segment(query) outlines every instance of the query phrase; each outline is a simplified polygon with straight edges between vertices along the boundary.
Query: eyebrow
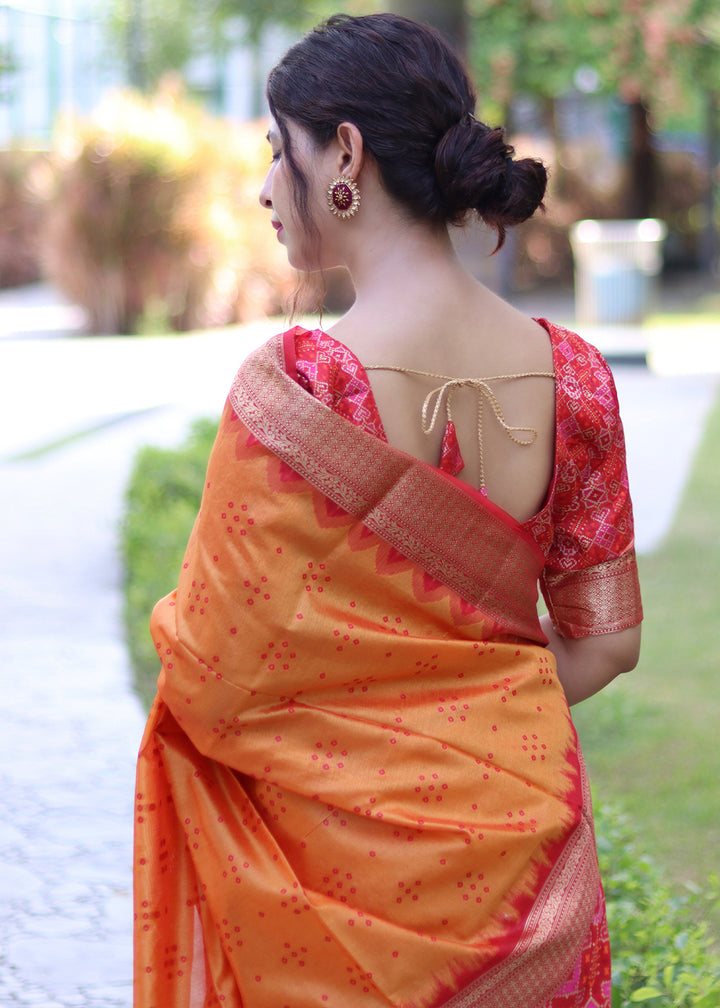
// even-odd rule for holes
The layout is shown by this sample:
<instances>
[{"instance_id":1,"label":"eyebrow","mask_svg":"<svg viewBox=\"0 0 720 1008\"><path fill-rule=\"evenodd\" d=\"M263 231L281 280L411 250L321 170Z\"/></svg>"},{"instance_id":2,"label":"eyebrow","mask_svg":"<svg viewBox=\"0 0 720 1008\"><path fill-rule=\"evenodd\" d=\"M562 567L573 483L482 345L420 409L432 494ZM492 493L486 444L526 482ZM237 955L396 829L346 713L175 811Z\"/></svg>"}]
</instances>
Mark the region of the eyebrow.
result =
<instances>
[{"instance_id":1,"label":"eyebrow","mask_svg":"<svg viewBox=\"0 0 720 1008\"><path fill-rule=\"evenodd\" d=\"M266 135L267 141L272 144L273 141L278 142L280 139L279 134L274 129L269 129Z\"/></svg>"}]
</instances>

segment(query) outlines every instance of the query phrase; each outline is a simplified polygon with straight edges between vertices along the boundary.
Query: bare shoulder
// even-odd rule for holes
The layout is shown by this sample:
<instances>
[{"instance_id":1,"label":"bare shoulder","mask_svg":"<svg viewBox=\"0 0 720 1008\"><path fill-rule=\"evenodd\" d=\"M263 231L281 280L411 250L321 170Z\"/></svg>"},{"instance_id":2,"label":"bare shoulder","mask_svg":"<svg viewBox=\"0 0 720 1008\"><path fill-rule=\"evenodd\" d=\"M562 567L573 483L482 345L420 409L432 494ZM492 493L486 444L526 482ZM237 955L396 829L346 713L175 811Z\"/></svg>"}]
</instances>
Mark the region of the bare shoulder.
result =
<instances>
[{"instance_id":1,"label":"bare shoulder","mask_svg":"<svg viewBox=\"0 0 720 1008\"><path fill-rule=\"evenodd\" d=\"M551 371L553 359L552 345L548 331L538 322L493 294L484 304L482 312L475 313L475 325L477 349L487 360L488 365L495 365L488 373L519 373L525 371Z\"/></svg>"},{"instance_id":2,"label":"bare shoulder","mask_svg":"<svg viewBox=\"0 0 720 1008\"><path fill-rule=\"evenodd\" d=\"M538 323L477 283L466 292L466 297L449 300L428 298L423 301L399 301L370 317L352 310L328 329L330 334L352 350L364 364L381 364L431 371L458 377L481 377L525 371L547 371L552 369L552 348L548 332Z\"/></svg>"}]
</instances>

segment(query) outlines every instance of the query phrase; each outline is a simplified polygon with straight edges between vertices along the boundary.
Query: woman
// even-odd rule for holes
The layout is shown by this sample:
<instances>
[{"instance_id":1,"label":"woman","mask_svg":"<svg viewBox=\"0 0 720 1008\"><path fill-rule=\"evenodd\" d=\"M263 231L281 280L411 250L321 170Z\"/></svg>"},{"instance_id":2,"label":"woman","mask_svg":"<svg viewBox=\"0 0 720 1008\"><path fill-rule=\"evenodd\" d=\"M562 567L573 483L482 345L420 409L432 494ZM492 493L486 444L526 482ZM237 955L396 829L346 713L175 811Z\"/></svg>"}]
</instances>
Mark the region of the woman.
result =
<instances>
[{"instance_id":1,"label":"woman","mask_svg":"<svg viewBox=\"0 0 720 1008\"><path fill-rule=\"evenodd\" d=\"M271 167L260 197L293 265L306 273L345 266L356 288L355 304L327 333L296 327L270 341L243 364L226 404L178 589L156 606L151 625L163 666L139 761L136 826L136 1008L310 1008L359 1006L561 1008L610 1005L609 949L586 780L568 705L591 695L637 662L641 614L621 427L611 374L596 351L570 332L521 316L471 277L455 256L447 228L474 213L499 233L530 216L544 198L545 170L536 160L514 160L501 132L475 121L472 89L455 56L436 33L397 16L335 17L292 48L269 77ZM550 614L537 618L538 581Z\"/></svg>"}]
</instances>

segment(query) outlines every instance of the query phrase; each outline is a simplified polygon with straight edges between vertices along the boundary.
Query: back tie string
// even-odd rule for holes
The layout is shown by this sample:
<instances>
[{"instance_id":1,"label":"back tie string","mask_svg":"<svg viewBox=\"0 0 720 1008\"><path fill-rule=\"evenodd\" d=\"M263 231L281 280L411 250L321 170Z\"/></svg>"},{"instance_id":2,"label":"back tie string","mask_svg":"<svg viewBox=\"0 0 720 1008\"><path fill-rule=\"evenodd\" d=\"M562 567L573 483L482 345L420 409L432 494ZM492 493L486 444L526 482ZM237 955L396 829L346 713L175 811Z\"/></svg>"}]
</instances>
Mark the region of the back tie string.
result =
<instances>
[{"instance_id":1,"label":"back tie string","mask_svg":"<svg viewBox=\"0 0 720 1008\"><path fill-rule=\"evenodd\" d=\"M445 424L454 424L452 413L452 398L457 389L464 387L473 388L478 393L477 425L478 455L480 489L484 491L485 485L485 471L483 445L483 401L487 401L498 423L513 442L521 446L531 446L538 438L538 431L533 427L511 425L506 421L499 401L495 392L490 386L490 382L511 380L532 377L555 378L554 372L530 372L495 376L484 379L476 378L454 378L439 374L395 366L371 365L365 366L365 370L384 370L441 380L442 384L432 389L425 397L421 413L423 434L431 435L435 429L444 404ZM522 439L519 434L529 435Z\"/></svg>"}]
</instances>

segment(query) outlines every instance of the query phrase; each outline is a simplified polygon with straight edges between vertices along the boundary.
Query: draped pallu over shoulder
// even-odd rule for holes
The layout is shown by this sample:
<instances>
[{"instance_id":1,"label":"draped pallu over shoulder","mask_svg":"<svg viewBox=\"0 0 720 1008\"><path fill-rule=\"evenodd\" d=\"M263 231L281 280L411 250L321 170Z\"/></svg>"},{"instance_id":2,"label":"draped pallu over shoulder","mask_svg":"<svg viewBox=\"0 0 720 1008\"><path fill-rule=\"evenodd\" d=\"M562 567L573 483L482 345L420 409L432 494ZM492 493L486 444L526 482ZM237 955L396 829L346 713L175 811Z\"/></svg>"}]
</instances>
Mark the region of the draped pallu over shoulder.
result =
<instances>
[{"instance_id":1,"label":"draped pallu over shoulder","mask_svg":"<svg viewBox=\"0 0 720 1008\"><path fill-rule=\"evenodd\" d=\"M582 1003L554 1000L604 924L587 786L572 722L536 614L537 582L544 558L520 525L470 490L355 427L304 391L286 368L282 337L262 346L241 368L223 413L201 505L176 591L156 605L151 626L163 669L139 759L136 822L136 1008L365 1008L511 1008Z\"/></svg>"},{"instance_id":2,"label":"draped pallu over shoulder","mask_svg":"<svg viewBox=\"0 0 720 1008\"><path fill-rule=\"evenodd\" d=\"M241 370L229 396L236 413L265 445L336 503L444 583L451 583L461 597L495 615L502 629L545 643L537 618L537 582L545 557L518 523L450 480L437 470L365 433L303 393L284 369L283 343L279 338L260 347Z\"/></svg>"}]
</instances>

